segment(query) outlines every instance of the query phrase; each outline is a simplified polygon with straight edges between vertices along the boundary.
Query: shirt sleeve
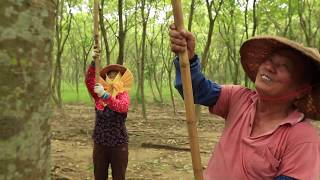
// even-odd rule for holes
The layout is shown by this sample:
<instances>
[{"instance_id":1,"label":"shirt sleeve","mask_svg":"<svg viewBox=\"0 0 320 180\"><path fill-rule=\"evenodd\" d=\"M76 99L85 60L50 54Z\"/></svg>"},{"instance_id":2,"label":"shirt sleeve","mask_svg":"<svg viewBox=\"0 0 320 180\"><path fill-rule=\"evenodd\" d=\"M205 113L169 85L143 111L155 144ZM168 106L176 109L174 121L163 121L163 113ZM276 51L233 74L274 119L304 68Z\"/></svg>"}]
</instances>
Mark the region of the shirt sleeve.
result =
<instances>
[{"instance_id":1,"label":"shirt sleeve","mask_svg":"<svg viewBox=\"0 0 320 180\"><path fill-rule=\"evenodd\" d=\"M92 65L90 65L87 70L85 78L85 83L88 90L88 91L93 98L94 98L95 102L97 102L99 98L95 92L94 94L94 86L96 82L95 79L95 67Z\"/></svg>"},{"instance_id":2,"label":"shirt sleeve","mask_svg":"<svg viewBox=\"0 0 320 180\"><path fill-rule=\"evenodd\" d=\"M299 180L309 180L313 179L316 180L320 178L319 171L319 153L320 153L319 149L319 145L318 145L314 143L303 143L305 144L301 144L293 149L289 152L283 158L281 162L281 171L283 175L289 176Z\"/></svg>"},{"instance_id":3,"label":"shirt sleeve","mask_svg":"<svg viewBox=\"0 0 320 180\"><path fill-rule=\"evenodd\" d=\"M196 60L190 64L190 68L192 84L193 93L194 101L195 104L200 104L205 106L209 106L214 105L219 97L221 88L219 84L210 81L210 80L206 79L201 70L199 58L196 55ZM178 57L176 57L174 61L175 69L176 67L176 72L175 87L183 98L183 91L179 61Z\"/></svg>"},{"instance_id":4,"label":"shirt sleeve","mask_svg":"<svg viewBox=\"0 0 320 180\"><path fill-rule=\"evenodd\" d=\"M85 83L89 93L93 98L95 102L95 105L96 109L101 110L105 109L104 108L103 101L102 103L102 98L99 98L97 94L94 91L94 87L96 82L95 77L95 68L94 63L91 63L91 64L88 69L85 78Z\"/></svg>"},{"instance_id":5,"label":"shirt sleeve","mask_svg":"<svg viewBox=\"0 0 320 180\"><path fill-rule=\"evenodd\" d=\"M296 180L294 178L287 176L286 176L280 175L282 176L278 176L274 179L277 180Z\"/></svg>"},{"instance_id":6,"label":"shirt sleeve","mask_svg":"<svg viewBox=\"0 0 320 180\"><path fill-rule=\"evenodd\" d=\"M297 127L289 134L288 145L281 160L278 173L279 174L287 176L292 177L299 180L318 180L320 177L320 140L316 130L309 125L305 125L305 122L301 122L296 125Z\"/></svg>"},{"instance_id":7,"label":"shirt sleeve","mask_svg":"<svg viewBox=\"0 0 320 180\"><path fill-rule=\"evenodd\" d=\"M130 99L128 93L126 92L122 92L124 93L119 93L115 98L111 96L108 98L103 100L104 103L106 103L108 107L112 110L116 112L122 113L126 113L128 112L128 108L130 103Z\"/></svg>"},{"instance_id":8,"label":"shirt sleeve","mask_svg":"<svg viewBox=\"0 0 320 180\"><path fill-rule=\"evenodd\" d=\"M216 104L210 106L209 108L209 112L213 114L215 114L222 117L226 119L232 107L240 107L243 105L238 105L236 104L241 104L245 102L247 100L251 93L252 92L248 89L238 85L222 85L221 88L220 96L216 103Z\"/></svg>"}]
</instances>

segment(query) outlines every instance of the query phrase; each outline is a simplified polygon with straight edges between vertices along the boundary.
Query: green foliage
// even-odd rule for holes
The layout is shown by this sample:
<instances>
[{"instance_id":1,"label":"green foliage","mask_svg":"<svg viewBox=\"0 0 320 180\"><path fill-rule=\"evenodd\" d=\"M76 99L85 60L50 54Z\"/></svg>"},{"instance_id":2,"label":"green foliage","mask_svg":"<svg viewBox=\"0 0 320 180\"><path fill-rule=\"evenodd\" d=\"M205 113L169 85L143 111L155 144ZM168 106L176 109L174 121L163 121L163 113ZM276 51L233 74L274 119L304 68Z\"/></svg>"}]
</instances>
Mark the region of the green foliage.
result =
<instances>
[{"instance_id":1,"label":"green foliage","mask_svg":"<svg viewBox=\"0 0 320 180\"><path fill-rule=\"evenodd\" d=\"M320 14L320 1L312 0L295 1L291 0L257 0L254 8L251 0L250 0L246 10L246 0L227 0L222 3L221 11L215 23L206 71L209 78L221 83L231 83L246 84L244 71L239 63L239 49L243 41L251 37L254 32L258 35L267 34L284 36L320 49L320 38L319 34L320 24L318 18ZM171 1L167 0L146 1L145 15L148 15L144 74L147 81L150 75L155 95L159 95L155 89L156 81L162 88L162 96L169 101L170 94L168 89L169 73L174 79L174 72L170 71L170 67L173 55L170 51L168 32L168 27L173 21L171 9ZM80 0L66 0L70 6L78 10L73 12L73 17L70 36L66 43L62 64L62 80L74 86L80 82L80 87L79 99L86 99L85 102L90 102L80 81L83 77L87 66L91 60L92 36L92 0L88 4ZM123 1L123 8L126 31L124 63L133 73L138 85L138 68L141 58L142 25L141 8L141 1L134 1ZM107 37L110 53L111 63L116 63L119 51L118 46L118 1L112 0L104 0L103 10L104 14L103 20L107 33ZM192 31L195 35L197 42L196 51L198 55L202 54L208 37L209 23L208 12L205 1L196 0L192 26ZM190 15L190 1L182 1L185 27L187 27L188 19ZM145 82L148 102L158 101L158 98L154 98L149 83ZM103 67L106 63L106 48L101 37L101 63ZM63 90L64 102L74 101L73 94L66 89ZM256 19L256 28L253 33L254 19ZM135 95L136 88L133 88L132 95ZM219 1L214 2L216 9ZM64 8L66 15L68 8ZM216 12L214 7L212 13Z\"/></svg>"}]
</instances>

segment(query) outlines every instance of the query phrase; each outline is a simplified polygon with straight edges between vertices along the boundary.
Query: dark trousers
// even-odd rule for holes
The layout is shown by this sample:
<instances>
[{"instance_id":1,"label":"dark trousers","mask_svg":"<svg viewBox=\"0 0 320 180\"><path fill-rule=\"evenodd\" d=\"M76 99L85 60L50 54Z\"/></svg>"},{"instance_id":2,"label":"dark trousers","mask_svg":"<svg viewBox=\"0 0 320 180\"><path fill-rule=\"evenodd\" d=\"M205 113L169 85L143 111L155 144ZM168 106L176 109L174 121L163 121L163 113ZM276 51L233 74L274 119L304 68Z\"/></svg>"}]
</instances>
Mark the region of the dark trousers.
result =
<instances>
[{"instance_id":1,"label":"dark trousers","mask_svg":"<svg viewBox=\"0 0 320 180\"><path fill-rule=\"evenodd\" d=\"M125 180L125 174L128 163L128 144L118 145L120 146L114 147L109 147L101 145L94 143L93 154L94 174L95 180L107 180L108 176L108 171L110 163L111 165L112 175L112 179L115 180Z\"/></svg>"}]
</instances>

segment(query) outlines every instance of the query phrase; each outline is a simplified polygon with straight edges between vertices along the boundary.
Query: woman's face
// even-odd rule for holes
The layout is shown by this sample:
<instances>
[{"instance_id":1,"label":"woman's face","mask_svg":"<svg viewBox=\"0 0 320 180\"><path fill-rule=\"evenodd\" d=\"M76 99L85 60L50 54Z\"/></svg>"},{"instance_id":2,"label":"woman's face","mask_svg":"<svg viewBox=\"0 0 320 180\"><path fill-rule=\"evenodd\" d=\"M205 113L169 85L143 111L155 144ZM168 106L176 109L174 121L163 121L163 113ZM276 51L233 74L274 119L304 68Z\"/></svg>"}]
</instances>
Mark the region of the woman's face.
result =
<instances>
[{"instance_id":1,"label":"woman's face","mask_svg":"<svg viewBox=\"0 0 320 180\"><path fill-rule=\"evenodd\" d=\"M288 95L288 93L293 93L301 89L301 81L303 74L303 70L305 67L302 60L298 60L290 59L284 55L274 54L263 63L259 67L255 82L256 88L259 93L265 96L270 97L278 97L280 98ZM294 97L291 98L294 99Z\"/></svg>"},{"instance_id":2,"label":"woman's face","mask_svg":"<svg viewBox=\"0 0 320 180\"><path fill-rule=\"evenodd\" d=\"M110 71L107 75L109 79L114 79L118 73L117 71Z\"/></svg>"}]
</instances>

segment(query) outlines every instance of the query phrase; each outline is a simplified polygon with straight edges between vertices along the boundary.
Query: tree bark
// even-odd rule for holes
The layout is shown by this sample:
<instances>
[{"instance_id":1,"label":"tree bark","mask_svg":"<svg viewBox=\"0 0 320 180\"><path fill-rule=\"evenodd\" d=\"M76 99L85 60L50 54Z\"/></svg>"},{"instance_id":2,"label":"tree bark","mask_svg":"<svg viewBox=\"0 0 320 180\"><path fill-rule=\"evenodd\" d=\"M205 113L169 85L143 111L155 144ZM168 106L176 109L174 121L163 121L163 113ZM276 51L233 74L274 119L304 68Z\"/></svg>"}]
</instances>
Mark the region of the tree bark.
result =
<instances>
[{"instance_id":1,"label":"tree bark","mask_svg":"<svg viewBox=\"0 0 320 180\"><path fill-rule=\"evenodd\" d=\"M152 79L151 77L153 77L155 86L159 97L155 96L154 100L158 102L163 103L162 86L163 73L164 67L162 67L160 73L159 72L159 64L156 60L160 58L159 57L158 53L154 53L155 45L156 41L157 43L158 36L160 33L161 29L160 28L159 32L155 33L155 24L154 26L153 24L151 36L153 37L147 38L150 49L149 52L149 60L151 60L147 67L148 67L148 71L150 76L150 80ZM151 88L153 85L152 80L150 83Z\"/></svg>"},{"instance_id":2,"label":"tree bark","mask_svg":"<svg viewBox=\"0 0 320 180\"><path fill-rule=\"evenodd\" d=\"M62 109L62 103L61 88L62 68L61 64L62 54L63 54L66 42L69 37L71 29L71 24L72 16L71 11L70 9L68 13L65 14L67 15L66 20L64 16L64 11L65 1L63 0L57 0L56 7L55 7L58 14L58 16L56 16L56 42L57 46L55 64L53 75L53 80L51 88L52 92L52 97L55 103L59 109ZM64 32L64 28L66 28L66 32ZM67 22L63 23L64 19Z\"/></svg>"},{"instance_id":3,"label":"tree bark","mask_svg":"<svg viewBox=\"0 0 320 180\"><path fill-rule=\"evenodd\" d=\"M208 63L208 58L211 44L212 40L212 36L214 28L215 22L218 16L222 6L223 2L223 0L220 0L217 8L216 6L214 2L214 1L209 2L209 0L206 0L207 9L209 18L209 27L208 34L204 50L202 54L201 61L201 68L204 72L205 71L207 63ZM215 11L215 15L213 17L212 9L213 7Z\"/></svg>"},{"instance_id":4,"label":"tree bark","mask_svg":"<svg viewBox=\"0 0 320 180\"><path fill-rule=\"evenodd\" d=\"M135 1L135 6L134 21L136 25L135 27L134 25L134 42L135 50L134 57L136 68L137 79L136 92L134 99L133 106L132 106L134 111L135 110L138 108L140 93L140 84L141 82L140 77L141 79L140 72L140 57L141 47L139 43L138 32L138 2L140 1L136 0Z\"/></svg>"},{"instance_id":5,"label":"tree bark","mask_svg":"<svg viewBox=\"0 0 320 180\"><path fill-rule=\"evenodd\" d=\"M121 66L124 62L124 49L125 44L126 32L124 25L123 18L123 0L118 0L118 9L119 27L118 42L119 48L119 52L118 57L117 64L121 64Z\"/></svg>"},{"instance_id":6,"label":"tree bark","mask_svg":"<svg viewBox=\"0 0 320 180\"><path fill-rule=\"evenodd\" d=\"M144 78L145 54L146 44L147 28L147 24L149 16L150 8L148 8L148 12L146 14L145 12L146 2L147 1L143 0L141 6L140 11L141 9L142 23L142 33L141 58L141 66L140 73L141 71L140 78L140 89L141 101L143 118L145 119L147 118L146 113L146 104L144 90Z\"/></svg>"},{"instance_id":7,"label":"tree bark","mask_svg":"<svg viewBox=\"0 0 320 180\"><path fill-rule=\"evenodd\" d=\"M23 0L19 1L3 0L0 3L0 15L1 19L0 28L0 56L1 60L0 71L1 72L0 79L1 84L0 89L0 105L0 179L7 180L45 180L50 179L50 132L49 119L51 108L49 101L50 93L51 57L53 35L55 19L55 1L47 1L43 0L33 1Z\"/></svg>"},{"instance_id":8,"label":"tree bark","mask_svg":"<svg viewBox=\"0 0 320 180\"><path fill-rule=\"evenodd\" d=\"M188 20L188 31L190 31L191 33L192 28L192 24L194 11L195 7L195 0L192 0L190 6L190 14Z\"/></svg>"},{"instance_id":9,"label":"tree bark","mask_svg":"<svg viewBox=\"0 0 320 180\"><path fill-rule=\"evenodd\" d=\"M320 23L313 22L312 16L313 17L316 11L314 6L316 2L314 1L308 2L310 1L302 1L298 3L299 7L298 8L298 12L300 23L301 28L302 28L307 46L314 47L316 46L316 41L317 34L320 28Z\"/></svg>"},{"instance_id":10,"label":"tree bark","mask_svg":"<svg viewBox=\"0 0 320 180\"><path fill-rule=\"evenodd\" d=\"M172 84L173 80L172 79L173 63L172 62L171 51L169 50L169 46L165 45L164 43L164 39L167 35L166 28L168 25L164 26L165 25L161 25L161 41L160 48L161 56L163 63L163 64L168 75L168 82L170 93L170 97L173 109L173 114L176 114L176 107L175 102L173 89Z\"/></svg>"},{"instance_id":11,"label":"tree bark","mask_svg":"<svg viewBox=\"0 0 320 180\"><path fill-rule=\"evenodd\" d=\"M99 21L101 32L101 33L105 47L106 59L106 64L109 65L111 61L111 52L108 39L107 30L105 27L104 16L104 4L105 0L101 0L101 6L99 10L99 17L100 21Z\"/></svg>"}]
</instances>

